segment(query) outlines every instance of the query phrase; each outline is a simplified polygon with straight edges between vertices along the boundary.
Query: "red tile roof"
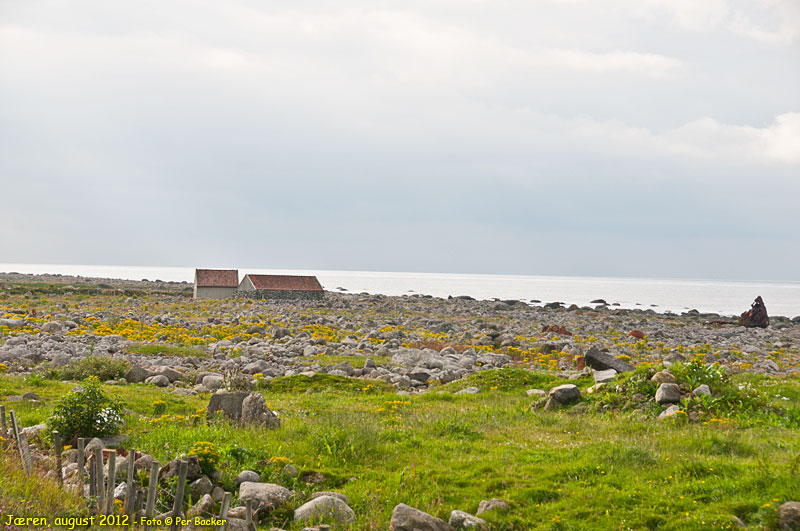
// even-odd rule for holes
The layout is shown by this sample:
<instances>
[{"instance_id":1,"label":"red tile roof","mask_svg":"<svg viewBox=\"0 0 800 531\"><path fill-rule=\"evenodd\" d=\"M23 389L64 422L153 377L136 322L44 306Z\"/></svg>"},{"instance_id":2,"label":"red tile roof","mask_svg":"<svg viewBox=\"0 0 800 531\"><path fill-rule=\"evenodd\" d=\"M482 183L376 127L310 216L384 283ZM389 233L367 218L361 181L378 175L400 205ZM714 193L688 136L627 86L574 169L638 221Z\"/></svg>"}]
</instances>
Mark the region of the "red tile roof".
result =
<instances>
[{"instance_id":1,"label":"red tile roof","mask_svg":"<svg viewBox=\"0 0 800 531\"><path fill-rule=\"evenodd\" d=\"M225 270L203 269L196 269L196 285L199 287L238 287L238 270Z\"/></svg>"},{"instance_id":2,"label":"red tile roof","mask_svg":"<svg viewBox=\"0 0 800 531\"><path fill-rule=\"evenodd\" d=\"M257 290L277 290L281 291L285 290L308 291L320 291L324 290L315 276L268 275L262 275L250 274L247 275Z\"/></svg>"}]
</instances>

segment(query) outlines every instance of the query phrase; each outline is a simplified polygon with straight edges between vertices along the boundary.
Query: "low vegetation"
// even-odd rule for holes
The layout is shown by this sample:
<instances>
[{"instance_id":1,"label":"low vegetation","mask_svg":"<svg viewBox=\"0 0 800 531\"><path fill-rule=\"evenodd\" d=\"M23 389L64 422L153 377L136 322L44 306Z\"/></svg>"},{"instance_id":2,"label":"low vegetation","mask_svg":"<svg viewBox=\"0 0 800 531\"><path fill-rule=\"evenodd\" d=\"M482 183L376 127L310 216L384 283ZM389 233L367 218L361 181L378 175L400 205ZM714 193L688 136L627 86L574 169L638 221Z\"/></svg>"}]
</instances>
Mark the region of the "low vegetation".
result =
<instances>
[{"instance_id":1,"label":"low vegetation","mask_svg":"<svg viewBox=\"0 0 800 531\"><path fill-rule=\"evenodd\" d=\"M335 489L349 496L358 521L348 529L387 529L392 508L401 501L446 519L453 508L474 513L482 499L501 498L512 504L509 512L483 514L493 529L667 529L732 528L736 517L752 528L774 528L780 503L796 497L800 476L800 433L797 426L799 377L776 380L739 375L714 383L740 391L741 404L727 399L706 409L699 421L659 420L627 397L652 390L644 381L652 368L643 368L609 387L620 386L616 402L610 392L585 395L584 405L558 412L535 410L525 390L534 386L545 390L566 382L549 373L510 369L485 371L420 395L404 396L380 382L367 382L329 375L277 377L261 391L282 419L280 430L245 429L221 420L206 424L204 410L209 396L175 396L146 385L101 386L104 392L121 400L134 412L125 417L126 447L144 450L164 462L184 452L204 457L202 463L219 467L224 487L235 492L233 479L243 469L255 470L263 480L278 483L300 492L300 499L313 491ZM64 387L57 381L35 388L22 377L0 376L0 397L32 390L46 397L56 397ZM29 426L60 407L50 398L42 405L17 408L22 423ZM265 524L300 529L282 512ZM702 370L687 364L672 369L684 379ZM469 385L481 388L477 395L454 394ZM697 378L719 378L712 370L705 373ZM577 380L584 393L592 382Z\"/></svg>"}]
</instances>

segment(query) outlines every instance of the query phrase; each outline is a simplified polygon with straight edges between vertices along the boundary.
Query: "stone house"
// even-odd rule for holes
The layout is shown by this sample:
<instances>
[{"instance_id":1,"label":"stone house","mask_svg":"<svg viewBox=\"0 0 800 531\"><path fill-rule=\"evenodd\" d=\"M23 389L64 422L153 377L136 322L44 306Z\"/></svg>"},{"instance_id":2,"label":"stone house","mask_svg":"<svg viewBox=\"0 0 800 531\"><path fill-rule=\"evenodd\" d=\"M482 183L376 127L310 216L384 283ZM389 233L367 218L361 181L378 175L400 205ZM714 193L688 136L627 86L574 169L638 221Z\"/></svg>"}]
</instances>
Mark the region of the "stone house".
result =
<instances>
[{"instance_id":1,"label":"stone house","mask_svg":"<svg viewBox=\"0 0 800 531\"><path fill-rule=\"evenodd\" d=\"M224 299L235 295L239 284L238 270L195 269L194 291L193 298L199 298Z\"/></svg>"},{"instance_id":2,"label":"stone house","mask_svg":"<svg viewBox=\"0 0 800 531\"><path fill-rule=\"evenodd\" d=\"M322 300L324 293L322 287L316 276L269 275L246 274L239 285L238 295L246 297L283 300Z\"/></svg>"}]
</instances>

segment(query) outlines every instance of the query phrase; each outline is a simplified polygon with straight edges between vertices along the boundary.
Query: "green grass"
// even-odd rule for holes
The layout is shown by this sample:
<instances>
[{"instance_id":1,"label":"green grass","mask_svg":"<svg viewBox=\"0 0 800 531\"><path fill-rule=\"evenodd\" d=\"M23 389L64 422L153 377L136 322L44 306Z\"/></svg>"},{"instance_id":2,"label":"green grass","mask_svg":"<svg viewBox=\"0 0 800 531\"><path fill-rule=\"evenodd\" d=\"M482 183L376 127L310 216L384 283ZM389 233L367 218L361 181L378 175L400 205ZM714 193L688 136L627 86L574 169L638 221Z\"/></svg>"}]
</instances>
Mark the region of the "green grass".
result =
<instances>
[{"instance_id":1,"label":"green grass","mask_svg":"<svg viewBox=\"0 0 800 531\"><path fill-rule=\"evenodd\" d=\"M195 347L161 344L146 344L141 343L129 345L125 350L129 353L152 356L198 357L203 359L210 356L205 350Z\"/></svg>"},{"instance_id":2,"label":"green grass","mask_svg":"<svg viewBox=\"0 0 800 531\"><path fill-rule=\"evenodd\" d=\"M736 515L753 529L774 528L778 504L797 497L800 480L800 432L770 421L767 415L747 424L734 421L682 424L619 408L604 414L588 409L557 412L533 411L523 389L534 387L547 389L565 382L549 374L510 370L484 371L425 394L403 397L384 384L322 374L274 379L262 392L272 408L279 412L282 424L279 430L244 428L223 422L193 424L189 419L153 423L153 401L165 400L168 414L187 417L207 404L208 396L183 397L142 385L105 386L106 392L121 397L135 414L126 417L129 448L145 450L164 462L189 450L196 441L211 441L222 451L223 484L232 491L234 476L247 467L260 473L263 481L277 482L299 492L298 506L312 490L336 489L349 497L358 519L349 529L387 529L392 508L400 501L445 519L454 508L474 513L482 499L501 498L512 504L511 512L484 515L495 529L671 529L728 528ZM0 398L33 390L45 399L44 405L12 404L24 425L44 420L51 404L70 386L56 382L35 388L20 377L4 376L0 378ZM797 397L800 379L794 377L781 380L759 379L759 385L773 395ZM293 463L304 479L317 472L325 478L316 486L284 473L285 463ZM482 388L479 395L457 396L451 392L471 384ZM283 516L268 524L294 530L301 529ZM752 378L743 376L736 385Z\"/></svg>"},{"instance_id":3,"label":"green grass","mask_svg":"<svg viewBox=\"0 0 800 531\"><path fill-rule=\"evenodd\" d=\"M297 358L303 366L310 366L316 364L323 366L329 366L338 364L344 362L348 362L355 368L362 368L368 356L333 355L319 355L317 356L304 356ZM383 366L388 365L391 358L390 356L380 356L374 355L369 357L379 366Z\"/></svg>"}]
</instances>

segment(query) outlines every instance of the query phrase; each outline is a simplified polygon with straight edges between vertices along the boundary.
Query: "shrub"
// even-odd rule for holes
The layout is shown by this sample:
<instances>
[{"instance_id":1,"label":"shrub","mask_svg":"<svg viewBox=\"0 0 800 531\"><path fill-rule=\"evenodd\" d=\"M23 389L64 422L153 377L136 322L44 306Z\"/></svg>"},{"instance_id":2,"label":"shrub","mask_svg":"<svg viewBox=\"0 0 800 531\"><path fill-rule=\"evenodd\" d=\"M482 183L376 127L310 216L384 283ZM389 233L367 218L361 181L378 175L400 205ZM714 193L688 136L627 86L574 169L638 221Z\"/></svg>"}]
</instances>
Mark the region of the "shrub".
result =
<instances>
[{"instance_id":1,"label":"shrub","mask_svg":"<svg viewBox=\"0 0 800 531\"><path fill-rule=\"evenodd\" d=\"M119 399L110 398L103 393L99 380L95 377L89 377L83 384L82 388L69 393L56 405L47 423L50 430L57 430L64 440L68 441L77 436L84 437L107 437L119 434L123 425L122 412L123 404Z\"/></svg>"},{"instance_id":2,"label":"shrub","mask_svg":"<svg viewBox=\"0 0 800 531\"><path fill-rule=\"evenodd\" d=\"M221 455L219 451L213 443L205 441L198 441L191 448L187 455L192 456L197 456L202 471L206 474L210 474L213 469L215 469L221 458Z\"/></svg>"},{"instance_id":3,"label":"shrub","mask_svg":"<svg viewBox=\"0 0 800 531\"><path fill-rule=\"evenodd\" d=\"M53 370L51 375L64 380L82 380L91 376L97 378L102 381L121 378L123 377L130 367L129 363L122 359L116 359L111 357L90 355L80 360L71 362L63 367Z\"/></svg>"}]
</instances>

